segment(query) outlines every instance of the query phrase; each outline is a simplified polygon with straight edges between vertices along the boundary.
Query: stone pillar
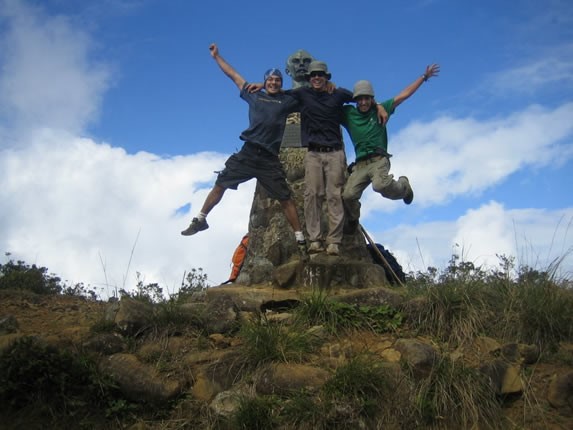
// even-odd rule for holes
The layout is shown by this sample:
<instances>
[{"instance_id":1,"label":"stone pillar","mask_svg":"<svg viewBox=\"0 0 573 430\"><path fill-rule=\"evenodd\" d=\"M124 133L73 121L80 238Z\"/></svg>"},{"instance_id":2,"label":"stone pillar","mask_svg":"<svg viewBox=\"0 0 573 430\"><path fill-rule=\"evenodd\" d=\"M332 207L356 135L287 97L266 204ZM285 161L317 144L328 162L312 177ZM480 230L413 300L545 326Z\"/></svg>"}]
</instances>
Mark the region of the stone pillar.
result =
<instances>
[{"instance_id":1,"label":"stone pillar","mask_svg":"<svg viewBox=\"0 0 573 430\"><path fill-rule=\"evenodd\" d=\"M324 253L310 256L310 260L306 262L302 261L294 238L294 234L282 210L280 203L269 198L264 189L257 184L250 214L249 225L249 244L244 264L236 283L244 285L264 284L271 283L281 287L363 288L386 284L386 278L382 267L373 263L366 247L366 241L360 232L344 236L340 251L340 256L329 256ZM280 156L297 207L300 220L306 235L303 207L304 193L304 157L307 150L300 145L300 114L292 114L287 120ZM326 230L326 202L323 215L324 230Z\"/></svg>"}]
</instances>

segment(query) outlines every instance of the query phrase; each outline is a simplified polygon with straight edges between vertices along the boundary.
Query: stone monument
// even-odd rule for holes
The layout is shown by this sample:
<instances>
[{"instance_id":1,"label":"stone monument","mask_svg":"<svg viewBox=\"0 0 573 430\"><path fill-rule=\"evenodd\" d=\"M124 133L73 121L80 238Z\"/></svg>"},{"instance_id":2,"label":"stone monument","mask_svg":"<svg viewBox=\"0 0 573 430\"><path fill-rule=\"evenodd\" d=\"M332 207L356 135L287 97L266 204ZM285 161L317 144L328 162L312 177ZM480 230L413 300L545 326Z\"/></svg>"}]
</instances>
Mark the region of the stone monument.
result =
<instances>
[{"instance_id":1,"label":"stone monument","mask_svg":"<svg viewBox=\"0 0 573 430\"><path fill-rule=\"evenodd\" d=\"M343 237L340 256L330 256L325 253L311 255L307 262L302 259L295 241L293 232L286 219L279 203L270 199L263 188L257 184L249 218L249 244L244 264L235 283L243 285L257 285L270 283L281 288L292 288L316 287L329 289L338 288L365 288L387 284L384 268L372 262L365 240L360 231ZM293 113L288 117L281 148L280 158L293 194L302 226L305 232L304 212L304 157L307 150L301 146L300 127L300 113ZM286 74L292 78L292 89L307 85L306 74L313 57L306 51L301 49L289 56L286 65ZM326 205L324 205L323 221L326 227Z\"/></svg>"}]
</instances>

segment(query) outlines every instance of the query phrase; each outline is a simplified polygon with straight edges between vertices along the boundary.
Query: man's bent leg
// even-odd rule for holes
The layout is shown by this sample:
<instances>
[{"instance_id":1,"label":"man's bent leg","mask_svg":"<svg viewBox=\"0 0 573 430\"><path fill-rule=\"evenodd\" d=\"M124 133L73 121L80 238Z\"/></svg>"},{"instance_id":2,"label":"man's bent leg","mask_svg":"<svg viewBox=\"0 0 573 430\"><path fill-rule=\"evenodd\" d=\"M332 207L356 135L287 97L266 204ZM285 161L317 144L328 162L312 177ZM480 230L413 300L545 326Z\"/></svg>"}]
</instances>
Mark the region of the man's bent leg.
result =
<instances>
[{"instance_id":1,"label":"man's bent leg","mask_svg":"<svg viewBox=\"0 0 573 430\"><path fill-rule=\"evenodd\" d=\"M218 185L215 185L210 192L207 197L203 205L200 213L197 217L193 218L189 226L185 230L181 231L181 235L190 236L209 228L206 218L207 214L220 202L226 190L226 189Z\"/></svg>"},{"instance_id":2,"label":"man's bent leg","mask_svg":"<svg viewBox=\"0 0 573 430\"><path fill-rule=\"evenodd\" d=\"M371 182L367 169L365 169L360 166L355 166L344 187L344 190L342 195L345 212L346 221L358 221L360 214L360 199L365 189Z\"/></svg>"},{"instance_id":3,"label":"man's bent leg","mask_svg":"<svg viewBox=\"0 0 573 430\"><path fill-rule=\"evenodd\" d=\"M209 193L202 207L201 212L207 215L221 200L226 190L226 189L219 185L215 185Z\"/></svg>"},{"instance_id":4,"label":"man's bent leg","mask_svg":"<svg viewBox=\"0 0 573 430\"><path fill-rule=\"evenodd\" d=\"M301 226L296 207L295 202L291 199L289 200L279 201L282 207L286 217L293 230L297 232L301 231Z\"/></svg>"},{"instance_id":5,"label":"man's bent leg","mask_svg":"<svg viewBox=\"0 0 573 430\"><path fill-rule=\"evenodd\" d=\"M390 162L388 158L384 158L372 164L369 167L372 178L372 187L374 191L380 194L384 197L393 200L398 200L403 199L407 204L411 203L414 194L406 177L400 177L396 182L393 175L389 173L390 167Z\"/></svg>"}]
</instances>

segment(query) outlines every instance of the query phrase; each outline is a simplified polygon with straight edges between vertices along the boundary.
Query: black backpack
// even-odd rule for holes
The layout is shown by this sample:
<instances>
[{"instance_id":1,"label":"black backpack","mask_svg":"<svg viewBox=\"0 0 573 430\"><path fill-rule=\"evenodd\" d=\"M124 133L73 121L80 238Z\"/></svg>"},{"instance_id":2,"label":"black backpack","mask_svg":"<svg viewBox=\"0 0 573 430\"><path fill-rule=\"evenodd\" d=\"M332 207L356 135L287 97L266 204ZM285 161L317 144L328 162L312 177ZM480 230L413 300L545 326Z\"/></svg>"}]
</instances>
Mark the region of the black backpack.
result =
<instances>
[{"instance_id":1,"label":"black backpack","mask_svg":"<svg viewBox=\"0 0 573 430\"><path fill-rule=\"evenodd\" d=\"M406 277L403 271L401 266L391 252L387 250L380 244L376 243L375 245L386 261L390 266L392 270L396 276L402 283L406 283ZM386 276L391 285L396 283L395 277L384 263L380 257L378 253L371 244L366 244L371 256L375 263L380 265L384 268Z\"/></svg>"}]
</instances>

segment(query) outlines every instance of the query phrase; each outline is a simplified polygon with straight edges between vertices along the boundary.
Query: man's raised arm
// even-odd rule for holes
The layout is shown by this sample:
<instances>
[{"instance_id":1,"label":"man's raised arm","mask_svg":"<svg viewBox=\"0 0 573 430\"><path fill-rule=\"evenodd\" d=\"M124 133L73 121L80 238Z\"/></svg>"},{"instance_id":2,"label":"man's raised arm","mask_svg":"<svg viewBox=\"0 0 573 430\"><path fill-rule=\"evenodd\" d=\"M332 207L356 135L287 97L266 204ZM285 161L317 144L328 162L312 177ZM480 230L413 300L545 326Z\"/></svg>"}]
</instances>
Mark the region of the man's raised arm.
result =
<instances>
[{"instance_id":1,"label":"man's raised arm","mask_svg":"<svg viewBox=\"0 0 573 430\"><path fill-rule=\"evenodd\" d=\"M241 90L246 82L244 78L229 64L220 56L219 51L217 45L213 43L209 47L211 55L215 60L221 69L237 86Z\"/></svg>"},{"instance_id":2,"label":"man's raised arm","mask_svg":"<svg viewBox=\"0 0 573 430\"><path fill-rule=\"evenodd\" d=\"M437 76L440 70L440 66L437 64L428 65L424 74L423 74L396 96L394 98L394 103L393 108L395 108L408 98L415 93L420 86L430 78L434 76Z\"/></svg>"}]
</instances>

